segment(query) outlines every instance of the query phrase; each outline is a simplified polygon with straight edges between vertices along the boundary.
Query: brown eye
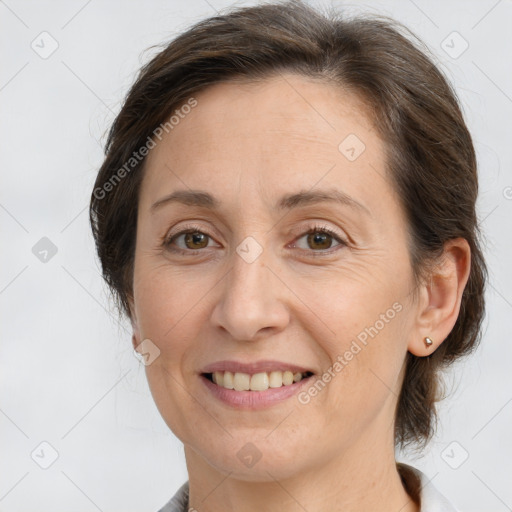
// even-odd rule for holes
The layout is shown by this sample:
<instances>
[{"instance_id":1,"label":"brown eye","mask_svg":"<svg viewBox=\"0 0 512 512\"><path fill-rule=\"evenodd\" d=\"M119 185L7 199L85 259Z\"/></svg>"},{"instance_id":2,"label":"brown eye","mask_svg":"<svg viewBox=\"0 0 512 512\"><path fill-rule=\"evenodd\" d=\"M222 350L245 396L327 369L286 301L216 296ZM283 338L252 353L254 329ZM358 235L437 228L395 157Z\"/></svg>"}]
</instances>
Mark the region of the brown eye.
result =
<instances>
[{"instance_id":1,"label":"brown eye","mask_svg":"<svg viewBox=\"0 0 512 512\"><path fill-rule=\"evenodd\" d=\"M164 246L170 251L182 253L191 253L207 248L212 239L209 235L195 228L191 228L180 232L170 237L164 242Z\"/></svg>"},{"instance_id":2,"label":"brown eye","mask_svg":"<svg viewBox=\"0 0 512 512\"><path fill-rule=\"evenodd\" d=\"M208 235L195 231L197 232L184 233L185 237L184 240L186 247L193 250L197 249L201 249L208 246Z\"/></svg>"},{"instance_id":3,"label":"brown eye","mask_svg":"<svg viewBox=\"0 0 512 512\"><path fill-rule=\"evenodd\" d=\"M310 248L315 249L329 249L332 244L332 237L329 233L322 232L316 231L318 232L308 234L307 239L308 244Z\"/></svg>"},{"instance_id":4,"label":"brown eye","mask_svg":"<svg viewBox=\"0 0 512 512\"><path fill-rule=\"evenodd\" d=\"M317 253L320 255L324 252L328 252L329 249L338 247L347 246L346 242L335 232L326 226L314 226L306 232L295 242L295 246L301 249L309 251L311 253Z\"/></svg>"}]
</instances>

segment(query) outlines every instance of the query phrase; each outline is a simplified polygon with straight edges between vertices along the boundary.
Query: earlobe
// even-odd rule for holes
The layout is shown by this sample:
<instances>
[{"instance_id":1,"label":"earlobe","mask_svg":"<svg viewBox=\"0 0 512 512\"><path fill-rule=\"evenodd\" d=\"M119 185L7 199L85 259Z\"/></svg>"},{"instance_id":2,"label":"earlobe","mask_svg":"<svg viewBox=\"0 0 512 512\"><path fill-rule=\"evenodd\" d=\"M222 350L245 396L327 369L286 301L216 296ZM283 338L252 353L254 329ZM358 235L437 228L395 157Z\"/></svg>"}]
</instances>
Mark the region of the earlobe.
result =
<instances>
[{"instance_id":1,"label":"earlobe","mask_svg":"<svg viewBox=\"0 0 512 512\"><path fill-rule=\"evenodd\" d=\"M433 353L436 349L440 343L436 343L430 336L425 336L421 341L415 340L409 344L409 352L418 357L424 357L429 355Z\"/></svg>"},{"instance_id":2,"label":"earlobe","mask_svg":"<svg viewBox=\"0 0 512 512\"><path fill-rule=\"evenodd\" d=\"M141 343L138 340L138 338L134 332L132 335L132 345L134 350L136 350L137 346Z\"/></svg>"},{"instance_id":3,"label":"earlobe","mask_svg":"<svg viewBox=\"0 0 512 512\"><path fill-rule=\"evenodd\" d=\"M132 337L132 344L134 351L141 341L140 335L140 331L134 306L132 299L129 299L130 315L130 324L131 322L133 332Z\"/></svg>"},{"instance_id":4,"label":"earlobe","mask_svg":"<svg viewBox=\"0 0 512 512\"><path fill-rule=\"evenodd\" d=\"M140 331L136 319L132 319L131 323L132 325L133 332L132 337L132 343L134 350L140 344L142 340L141 341Z\"/></svg>"},{"instance_id":5,"label":"earlobe","mask_svg":"<svg viewBox=\"0 0 512 512\"><path fill-rule=\"evenodd\" d=\"M420 304L417 314L416 324L413 330L414 338L409 341L408 348L409 352L419 357L424 357L432 354L451 332L459 315L463 292L469 278L471 258L470 246L464 238L458 238L449 241L445 245L444 251L439 263L433 272L429 283L424 285L420 294L421 298Z\"/></svg>"}]
</instances>

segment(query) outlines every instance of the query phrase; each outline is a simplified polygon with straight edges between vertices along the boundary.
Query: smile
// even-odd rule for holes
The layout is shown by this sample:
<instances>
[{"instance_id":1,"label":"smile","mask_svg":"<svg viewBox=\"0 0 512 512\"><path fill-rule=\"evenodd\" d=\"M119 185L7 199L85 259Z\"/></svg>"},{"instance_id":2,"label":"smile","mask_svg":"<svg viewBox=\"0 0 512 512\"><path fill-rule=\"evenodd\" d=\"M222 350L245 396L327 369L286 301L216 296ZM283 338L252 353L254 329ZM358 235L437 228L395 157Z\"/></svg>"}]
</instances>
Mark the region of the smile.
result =
<instances>
[{"instance_id":1,"label":"smile","mask_svg":"<svg viewBox=\"0 0 512 512\"><path fill-rule=\"evenodd\" d=\"M285 371L281 371L261 372L252 374L240 372L218 371L202 374L208 379L219 387L240 392L245 391L251 391L260 392L265 391L271 388L280 388L284 386L289 386L311 376L312 372L293 372L289 370Z\"/></svg>"},{"instance_id":2,"label":"smile","mask_svg":"<svg viewBox=\"0 0 512 512\"><path fill-rule=\"evenodd\" d=\"M314 376L312 372L277 371L260 372L253 374L238 372L220 371L200 374L200 378L206 389L206 393L221 403L235 409L253 411L267 408L282 402L299 393L304 387L308 385Z\"/></svg>"}]
</instances>

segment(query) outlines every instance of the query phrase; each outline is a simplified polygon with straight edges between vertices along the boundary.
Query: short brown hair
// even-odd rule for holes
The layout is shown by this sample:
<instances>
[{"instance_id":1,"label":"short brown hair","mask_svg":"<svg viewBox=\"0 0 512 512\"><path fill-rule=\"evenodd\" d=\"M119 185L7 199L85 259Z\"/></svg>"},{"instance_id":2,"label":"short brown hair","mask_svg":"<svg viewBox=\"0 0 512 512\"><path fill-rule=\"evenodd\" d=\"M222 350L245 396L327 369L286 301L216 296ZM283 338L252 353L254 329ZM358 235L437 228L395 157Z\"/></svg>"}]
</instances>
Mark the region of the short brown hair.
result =
<instances>
[{"instance_id":1,"label":"short brown hair","mask_svg":"<svg viewBox=\"0 0 512 512\"><path fill-rule=\"evenodd\" d=\"M387 148L387 168L408 219L409 248L416 285L426 279L448 240L459 237L466 239L471 249L470 277L463 293L459 316L447 339L428 357L407 356L405 373L395 417L395 443L402 446L414 442L425 444L433 434L436 416L435 403L438 399L438 371L474 349L480 340L485 306L484 295L487 271L480 245L480 233L475 209L478 189L476 158L473 145L454 91L415 36L395 21L379 16L359 16L347 18L336 12L325 15L297 0L236 9L201 21L172 41L142 68L109 132L104 163L99 171L90 203L90 219L104 278L111 289L120 313L131 315L129 301L133 296L133 272L139 188L143 177L144 157L127 170L126 164L176 108L210 85L232 79L260 80L285 70L337 84L357 94L371 110L375 124Z\"/></svg>"}]
</instances>

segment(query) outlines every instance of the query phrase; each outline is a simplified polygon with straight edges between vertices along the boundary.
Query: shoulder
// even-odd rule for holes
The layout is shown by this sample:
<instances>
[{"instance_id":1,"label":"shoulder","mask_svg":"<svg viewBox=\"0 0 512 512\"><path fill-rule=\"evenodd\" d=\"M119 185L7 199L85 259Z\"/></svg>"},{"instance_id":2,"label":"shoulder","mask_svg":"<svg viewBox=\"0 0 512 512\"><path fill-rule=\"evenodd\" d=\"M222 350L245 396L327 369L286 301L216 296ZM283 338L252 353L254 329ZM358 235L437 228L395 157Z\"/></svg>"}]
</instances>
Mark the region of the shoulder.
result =
<instances>
[{"instance_id":1,"label":"shoulder","mask_svg":"<svg viewBox=\"0 0 512 512\"><path fill-rule=\"evenodd\" d=\"M407 490L412 496L416 496L420 504L420 512L459 512L435 487L426 474L413 467L403 463L398 463L397 467Z\"/></svg>"},{"instance_id":2,"label":"shoulder","mask_svg":"<svg viewBox=\"0 0 512 512\"><path fill-rule=\"evenodd\" d=\"M180 487L176 493L158 512L188 512L188 505L189 491L188 480Z\"/></svg>"}]
</instances>

